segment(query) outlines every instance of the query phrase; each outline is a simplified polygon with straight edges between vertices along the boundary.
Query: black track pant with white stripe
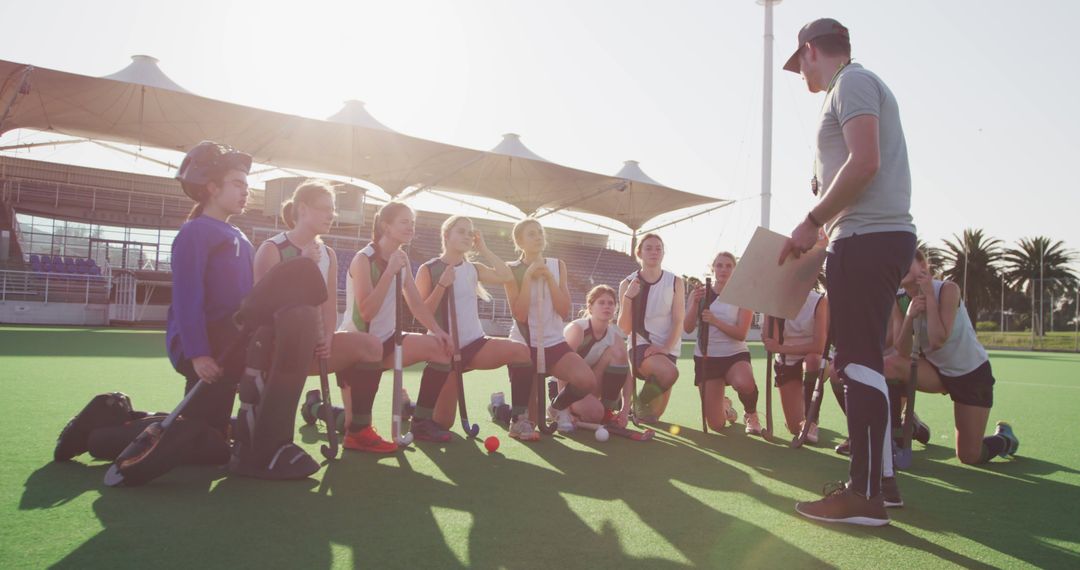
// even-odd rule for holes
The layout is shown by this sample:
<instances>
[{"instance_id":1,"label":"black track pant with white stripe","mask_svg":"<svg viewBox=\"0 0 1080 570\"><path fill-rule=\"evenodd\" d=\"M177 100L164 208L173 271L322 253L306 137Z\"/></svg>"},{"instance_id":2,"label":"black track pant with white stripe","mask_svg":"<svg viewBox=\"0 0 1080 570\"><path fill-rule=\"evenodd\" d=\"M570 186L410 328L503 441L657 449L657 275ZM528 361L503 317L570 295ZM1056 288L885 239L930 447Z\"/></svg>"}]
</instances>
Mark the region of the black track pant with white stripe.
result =
<instances>
[{"instance_id":1,"label":"black track pant with white stripe","mask_svg":"<svg viewBox=\"0 0 1080 570\"><path fill-rule=\"evenodd\" d=\"M888 392L883 373L883 351L890 312L900 280L908 270L914 255L915 235L907 232L880 232L853 236L837 240L831 244L826 263L826 281L836 353L836 368L844 379L849 436L851 445L850 486L858 494L873 498L880 493L882 475L892 475L892 464Z\"/></svg>"}]
</instances>

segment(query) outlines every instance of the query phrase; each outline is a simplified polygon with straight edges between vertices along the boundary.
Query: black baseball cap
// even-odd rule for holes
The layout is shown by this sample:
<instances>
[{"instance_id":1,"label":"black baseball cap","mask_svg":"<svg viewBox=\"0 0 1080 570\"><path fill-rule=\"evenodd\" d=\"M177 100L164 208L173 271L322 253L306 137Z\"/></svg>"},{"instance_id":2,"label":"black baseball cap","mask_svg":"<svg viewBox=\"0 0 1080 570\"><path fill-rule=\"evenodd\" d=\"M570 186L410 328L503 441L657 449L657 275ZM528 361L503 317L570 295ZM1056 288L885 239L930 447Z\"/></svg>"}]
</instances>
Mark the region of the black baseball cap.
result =
<instances>
[{"instance_id":1,"label":"black baseball cap","mask_svg":"<svg viewBox=\"0 0 1080 570\"><path fill-rule=\"evenodd\" d=\"M799 52L804 45L809 42L820 37L830 35L838 35L849 38L849 30L833 18L821 18L810 22L802 27L798 35L798 44L794 52L785 63L783 67L784 70L796 73L800 73L800 65L798 57Z\"/></svg>"}]
</instances>

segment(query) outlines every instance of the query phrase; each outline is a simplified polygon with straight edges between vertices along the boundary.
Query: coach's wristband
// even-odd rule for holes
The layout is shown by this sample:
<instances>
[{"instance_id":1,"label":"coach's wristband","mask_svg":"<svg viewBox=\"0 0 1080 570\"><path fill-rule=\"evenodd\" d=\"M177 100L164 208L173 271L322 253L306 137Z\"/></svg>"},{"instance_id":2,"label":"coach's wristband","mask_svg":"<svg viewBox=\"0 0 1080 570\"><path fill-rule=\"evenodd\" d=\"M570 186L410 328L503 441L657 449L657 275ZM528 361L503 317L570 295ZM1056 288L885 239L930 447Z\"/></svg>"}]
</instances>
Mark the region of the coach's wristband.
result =
<instances>
[{"instance_id":1,"label":"coach's wristband","mask_svg":"<svg viewBox=\"0 0 1080 570\"><path fill-rule=\"evenodd\" d=\"M806 217L808 221L810 221L815 227L819 228L823 227L824 224L818 221L813 215L812 212L808 212Z\"/></svg>"}]
</instances>

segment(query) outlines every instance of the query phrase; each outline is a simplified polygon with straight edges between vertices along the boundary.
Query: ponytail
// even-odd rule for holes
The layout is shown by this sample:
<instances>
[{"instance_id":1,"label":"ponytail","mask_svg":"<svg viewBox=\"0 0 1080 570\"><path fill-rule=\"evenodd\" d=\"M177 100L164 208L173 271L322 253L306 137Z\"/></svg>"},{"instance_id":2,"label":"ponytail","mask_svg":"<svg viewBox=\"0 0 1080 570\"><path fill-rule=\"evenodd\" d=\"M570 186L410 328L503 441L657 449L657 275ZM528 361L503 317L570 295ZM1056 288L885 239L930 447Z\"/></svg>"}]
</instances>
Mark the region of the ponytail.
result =
<instances>
[{"instance_id":1,"label":"ponytail","mask_svg":"<svg viewBox=\"0 0 1080 570\"><path fill-rule=\"evenodd\" d=\"M291 199L282 205L281 214L281 218L288 229L294 229L296 224L296 206L294 201Z\"/></svg>"},{"instance_id":2,"label":"ponytail","mask_svg":"<svg viewBox=\"0 0 1080 570\"><path fill-rule=\"evenodd\" d=\"M192 208L189 213L187 217L188 221L192 220L202 215L205 206L205 202L197 202Z\"/></svg>"},{"instance_id":3,"label":"ponytail","mask_svg":"<svg viewBox=\"0 0 1080 570\"><path fill-rule=\"evenodd\" d=\"M334 203L335 193L332 183L326 180L318 179L307 179L294 190L291 198L282 204L281 215L282 220L289 229L294 229L298 220L298 204L305 204L310 207L314 204L315 200L324 195L329 197Z\"/></svg>"}]
</instances>

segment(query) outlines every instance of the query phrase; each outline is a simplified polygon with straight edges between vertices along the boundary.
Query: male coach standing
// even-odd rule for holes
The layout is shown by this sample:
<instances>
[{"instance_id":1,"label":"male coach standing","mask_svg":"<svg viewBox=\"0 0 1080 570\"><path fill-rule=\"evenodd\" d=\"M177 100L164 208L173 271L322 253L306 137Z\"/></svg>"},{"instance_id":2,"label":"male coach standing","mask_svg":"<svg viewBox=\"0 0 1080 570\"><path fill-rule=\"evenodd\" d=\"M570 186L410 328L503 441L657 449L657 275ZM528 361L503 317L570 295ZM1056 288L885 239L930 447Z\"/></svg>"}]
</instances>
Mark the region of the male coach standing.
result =
<instances>
[{"instance_id":1,"label":"male coach standing","mask_svg":"<svg viewBox=\"0 0 1080 570\"><path fill-rule=\"evenodd\" d=\"M820 200L792 233L781 255L781 263L790 254L797 256L814 246L824 226L830 239L826 263L826 281L836 353L835 365L844 381L851 454L849 481L818 501L797 503L796 510L804 516L821 521L877 526L889 524L883 493L883 472L892 475L888 392L883 374L883 352L886 329L895 293L914 256L915 234L910 211L911 184L906 146L896 98L880 78L852 61L849 31L837 21L823 17L804 26L798 34L798 47L783 68L802 75L811 93L826 93L816 131L816 154L811 189ZM885 493L899 500L894 477L885 480Z\"/></svg>"}]
</instances>

